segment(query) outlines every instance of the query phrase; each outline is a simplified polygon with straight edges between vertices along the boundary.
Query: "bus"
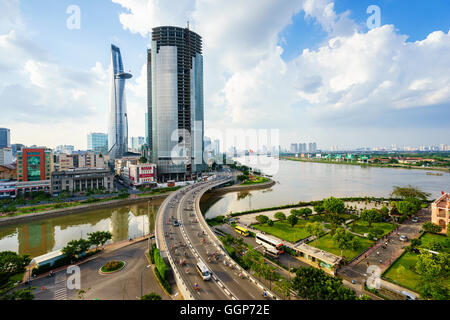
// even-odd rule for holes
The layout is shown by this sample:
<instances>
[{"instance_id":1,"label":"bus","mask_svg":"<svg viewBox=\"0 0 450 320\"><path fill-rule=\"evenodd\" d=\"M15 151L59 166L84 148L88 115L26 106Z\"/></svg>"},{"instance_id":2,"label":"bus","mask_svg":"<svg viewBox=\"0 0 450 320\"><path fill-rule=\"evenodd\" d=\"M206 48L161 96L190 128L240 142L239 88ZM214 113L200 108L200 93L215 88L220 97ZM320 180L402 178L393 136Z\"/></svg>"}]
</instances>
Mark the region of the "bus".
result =
<instances>
[{"instance_id":1,"label":"bus","mask_svg":"<svg viewBox=\"0 0 450 320\"><path fill-rule=\"evenodd\" d=\"M205 264L201 261L199 261L196 266L198 268L196 268L200 275L204 281L210 280L211 276L211 273Z\"/></svg>"},{"instance_id":2,"label":"bus","mask_svg":"<svg viewBox=\"0 0 450 320\"><path fill-rule=\"evenodd\" d=\"M279 241L273 239L260 233L256 233L256 242L261 245L268 251L274 254L280 254L284 253L284 248L283 244Z\"/></svg>"},{"instance_id":3,"label":"bus","mask_svg":"<svg viewBox=\"0 0 450 320\"><path fill-rule=\"evenodd\" d=\"M244 236L245 237L249 236L249 231L246 229L240 226L236 225L235 228L234 228L236 232Z\"/></svg>"}]
</instances>

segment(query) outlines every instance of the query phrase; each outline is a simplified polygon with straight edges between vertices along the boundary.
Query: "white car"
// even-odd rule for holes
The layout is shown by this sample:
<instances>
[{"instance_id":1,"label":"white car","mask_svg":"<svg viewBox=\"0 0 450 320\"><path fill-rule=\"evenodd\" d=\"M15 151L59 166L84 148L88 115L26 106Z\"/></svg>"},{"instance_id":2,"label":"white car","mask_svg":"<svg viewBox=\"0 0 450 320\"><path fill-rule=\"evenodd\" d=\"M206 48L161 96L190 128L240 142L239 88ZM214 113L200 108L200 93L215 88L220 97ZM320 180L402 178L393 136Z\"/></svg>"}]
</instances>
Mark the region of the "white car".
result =
<instances>
[{"instance_id":1,"label":"white car","mask_svg":"<svg viewBox=\"0 0 450 320\"><path fill-rule=\"evenodd\" d=\"M407 236L403 235L401 235L399 239L401 240L399 241L404 241L404 242L408 241L408 240Z\"/></svg>"}]
</instances>

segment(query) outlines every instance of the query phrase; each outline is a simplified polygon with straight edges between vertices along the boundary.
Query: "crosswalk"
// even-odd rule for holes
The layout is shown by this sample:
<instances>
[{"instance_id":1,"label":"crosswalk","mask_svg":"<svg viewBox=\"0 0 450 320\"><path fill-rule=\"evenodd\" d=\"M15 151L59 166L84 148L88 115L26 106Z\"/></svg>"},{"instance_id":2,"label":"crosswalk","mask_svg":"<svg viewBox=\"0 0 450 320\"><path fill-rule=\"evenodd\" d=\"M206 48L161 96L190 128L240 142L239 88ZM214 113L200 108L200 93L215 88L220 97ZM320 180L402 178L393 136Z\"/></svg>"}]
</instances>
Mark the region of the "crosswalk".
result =
<instances>
[{"instance_id":1,"label":"crosswalk","mask_svg":"<svg viewBox=\"0 0 450 320\"><path fill-rule=\"evenodd\" d=\"M64 288L60 288L55 290L54 293L54 300L67 300L67 290L64 286Z\"/></svg>"}]
</instances>

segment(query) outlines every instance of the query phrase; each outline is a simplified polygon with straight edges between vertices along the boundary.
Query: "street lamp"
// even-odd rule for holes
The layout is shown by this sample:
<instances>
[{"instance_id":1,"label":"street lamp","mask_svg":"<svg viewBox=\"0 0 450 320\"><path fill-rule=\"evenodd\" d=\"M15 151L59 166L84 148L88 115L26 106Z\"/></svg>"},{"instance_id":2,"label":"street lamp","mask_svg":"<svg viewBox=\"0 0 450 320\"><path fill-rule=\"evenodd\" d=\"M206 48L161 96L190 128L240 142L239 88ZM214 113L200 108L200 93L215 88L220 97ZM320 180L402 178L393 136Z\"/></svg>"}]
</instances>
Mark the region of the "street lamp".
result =
<instances>
[{"instance_id":1,"label":"street lamp","mask_svg":"<svg viewBox=\"0 0 450 320\"><path fill-rule=\"evenodd\" d=\"M144 296L143 295L143 272L151 266L152 265L147 265L141 272L141 293L140 297Z\"/></svg>"}]
</instances>

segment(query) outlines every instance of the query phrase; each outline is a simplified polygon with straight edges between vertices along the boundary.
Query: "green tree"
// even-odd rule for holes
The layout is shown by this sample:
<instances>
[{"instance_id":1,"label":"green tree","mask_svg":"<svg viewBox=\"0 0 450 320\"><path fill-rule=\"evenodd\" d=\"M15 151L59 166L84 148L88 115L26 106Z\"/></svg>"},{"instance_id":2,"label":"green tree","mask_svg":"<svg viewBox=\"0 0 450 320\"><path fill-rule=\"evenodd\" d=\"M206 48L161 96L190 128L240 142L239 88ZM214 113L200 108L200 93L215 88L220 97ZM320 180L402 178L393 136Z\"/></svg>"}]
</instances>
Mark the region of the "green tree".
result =
<instances>
[{"instance_id":1,"label":"green tree","mask_svg":"<svg viewBox=\"0 0 450 320\"><path fill-rule=\"evenodd\" d=\"M314 206L314 211L318 213L319 214L323 213L325 210L324 205L322 204L318 204Z\"/></svg>"},{"instance_id":2,"label":"green tree","mask_svg":"<svg viewBox=\"0 0 450 320\"><path fill-rule=\"evenodd\" d=\"M381 222L382 218L381 214L378 210L374 209L369 210L365 209L367 210L363 210L360 216L360 218L368 223L368 227L371 228L373 222Z\"/></svg>"},{"instance_id":3,"label":"green tree","mask_svg":"<svg viewBox=\"0 0 450 320\"><path fill-rule=\"evenodd\" d=\"M416 213L417 212L417 208L416 207L412 202L404 200L405 201L401 201L397 202L397 208L400 214L408 216L410 216Z\"/></svg>"},{"instance_id":4,"label":"green tree","mask_svg":"<svg viewBox=\"0 0 450 320\"><path fill-rule=\"evenodd\" d=\"M0 273L4 273L15 274L23 271L27 265L31 262L31 258L27 255L20 255L14 252L10 251L4 251L0 253Z\"/></svg>"},{"instance_id":5,"label":"green tree","mask_svg":"<svg viewBox=\"0 0 450 320\"><path fill-rule=\"evenodd\" d=\"M282 221L286 220L286 215L282 212L279 212L275 213L274 217L280 221Z\"/></svg>"},{"instance_id":6,"label":"green tree","mask_svg":"<svg viewBox=\"0 0 450 320\"><path fill-rule=\"evenodd\" d=\"M269 220L269 218L267 216L263 215L258 215L256 218L256 219L260 224L264 224L268 222Z\"/></svg>"},{"instance_id":7,"label":"green tree","mask_svg":"<svg viewBox=\"0 0 450 320\"><path fill-rule=\"evenodd\" d=\"M448 300L450 297L449 290L445 284L450 274L449 254L445 253L435 254L428 252L424 252L418 256L418 260L415 267L417 273L420 274L421 278L419 285L421 291L421 295L425 298L430 298L438 300Z\"/></svg>"},{"instance_id":8,"label":"green tree","mask_svg":"<svg viewBox=\"0 0 450 320\"><path fill-rule=\"evenodd\" d=\"M380 211L383 216L383 217L387 217L389 214L389 209L385 206L383 206L380 210Z\"/></svg>"},{"instance_id":9,"label":"green tree","mask_svg":"<svg viewBox=\"0 0 450 320\"><path fill-rule=\"evenodd\" d=\"M414 198L422 200L427 200L427 198L432 194L423 191L416 187L414 187L410 185L404 187L394 186L391 195L393 197L397 197L402 199L411 198L409 197Z\"/></svg>"},{"instance_id":10,"label":"green tree","mask_svg":"<svg viewBox=\"0 0 450 320\"><path fill-rule=\"evenodd\" d=\"M332 277L328 275L322 270L311 267L302 268L297 269L295 278L292 281L292 287L298 294L300 296L306 299L313 300L356 300L357 298L354 291L344 286L341 279L336 277Z\"/></svg>"},{"instance_id":11,"label":"green tree","mask_svg":"<svg viewBox=\"0 0 450 320\"><path fill-rule=\"evenodd\" d=\"M161 296L155 293L151 293L146 295L145 295L141 297L141 300L162 300Z\"/></svg>"},{"instance_id":12,"label":"green tree","mask_svg":"<svg viewBox=\"0 0 450 320\"><path fill-rule=\"evenodd\" d=\"M441 232L442 228L442 227L431 222L427 222L422 225L422 229L427 232L433 233L437 233Z\"/></svg>"},{"instance_id":13,"label":"green tree","mask_svg":"<svg viewBox=\"0 0 450 320\"><path fill-rule=\"evenodd\" d=\"M268 226L272 227L274 225L274 221L270 219L267 221Z\"/></svg>"},{"instance_id":14,"label":"green tree","mask_svg":"<svg viewBox=\"0 0 450 320\"><path fill-rule=\"evenodd\" d=\"M305 227L306 227L306 231L312 235L315 236L315 244L317 248L317 242L319 237L324 233L324 229L321 222L314 222L312 223L307 223Z\"/></svg>"},{"instance_id":15,"label":"green tree","mask_svg":"<svg viewBox=\"0 0 450 320\"><path fill-rule=\"evenodd\" d=\"M346 230L342 228L337 228L334 235L332 236L333 241L341 251L341 256L343 256L343 251L352 249L353 250L357 250L360 245L359 240L358 238Z\"/></svg>"},{"instance_id":16,"label":"green tree","mask_svg":"<svg viewBox=\"0 0 450 320\"><path fill-rule=\"evenodd\" d=\"M327 213L343 214L345 211L345 204L342 200L332 197L329 198L324 200L323 204L325 211L329 212Z\"/></svg>"},{"instance_id":17,"label":"green tree","mask_svg":"<svg viewBox=\"0 0 450 320\"><path fill-rule=\"evenodd\" d=\"M292 214L288 216L287 220L289 224L290 224L292 228L293 227L298 223L298 217L296 215Z\"/></svg>"},{"instance_id":18,"label":"green tree","mask_svg":"<svg viewBox=\"0 0 450 320\"><path fill-rule=\"evenodd\" d=\"M112 234L108 231L96 231L98 232L88 233L88 240L91 244L96 246L96 251L99 246L103 246L108 240L112 239Z\"/></svg>"},{"instance_id":19,"label":"green tree","mask_svg":"<svg viewBox=\"0 0 450 320\"><path fill-rule=\"evenodd\" d=\"M377 239L381 238L381 237L384 233L384 231L382 229L378 228L373 228L375 229L370 230L368 237L370 239L377 238Z\"/></svg>"}]
</instances>

